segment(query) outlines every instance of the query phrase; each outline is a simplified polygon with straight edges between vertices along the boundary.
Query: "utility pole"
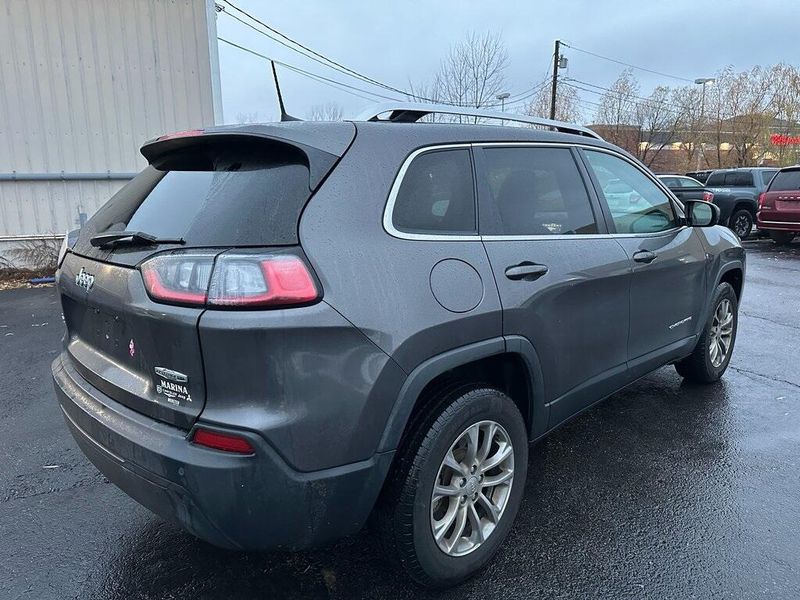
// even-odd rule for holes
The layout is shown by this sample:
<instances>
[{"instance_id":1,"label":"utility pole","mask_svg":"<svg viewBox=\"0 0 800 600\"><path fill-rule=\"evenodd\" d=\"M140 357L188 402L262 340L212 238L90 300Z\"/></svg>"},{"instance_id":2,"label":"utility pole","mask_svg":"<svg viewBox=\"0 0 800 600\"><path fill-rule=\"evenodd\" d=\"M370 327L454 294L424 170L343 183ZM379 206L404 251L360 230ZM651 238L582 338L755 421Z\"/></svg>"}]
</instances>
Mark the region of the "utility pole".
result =
<instances>
[{"instance_id":1,"label":"utility pole","mask_svg":"<svg viewBox=\"0 0 800 600\"><path fill-rule=\"evenodd\" d=\"M555 119L556 111L557 83L559 65L560 55L560 47L561 43L560 40L556 40L554 53L551 95L550 116L551 121Z\"/></svg>"}]
</instances>

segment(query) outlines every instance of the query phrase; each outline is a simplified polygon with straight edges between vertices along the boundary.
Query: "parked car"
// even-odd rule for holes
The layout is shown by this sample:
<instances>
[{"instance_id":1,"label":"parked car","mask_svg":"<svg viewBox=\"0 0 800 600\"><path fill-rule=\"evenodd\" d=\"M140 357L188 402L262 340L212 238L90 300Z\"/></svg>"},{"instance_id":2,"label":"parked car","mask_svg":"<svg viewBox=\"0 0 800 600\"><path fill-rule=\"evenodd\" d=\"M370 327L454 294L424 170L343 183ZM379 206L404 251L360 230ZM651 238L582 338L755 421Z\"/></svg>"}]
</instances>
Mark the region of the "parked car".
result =
<instances>
[{"instance_id":1,"label":"parked car","mask_svg":"<svg viewBox=\"0 0 800 600\"><path fill-rule=\"evenodd\" d=\"M766 189L760 194L758 203L757 222L759 230L767 231L772 239L778 244L782 245L789 244L796 235L800 234L800 166L782 168L771 180Z\"/></svg>"},{"instance_id":2,"label":"parked car","mask_svg":"<svg viewBox=\"0 0 800 600\"><path fill-rule=\"evenodd\" d=\"M702 200L711 201L711 195L699 181L690 177L678 175L668 175L657 175L663 184L667 186L679 200L683 201L690 200Z\"/></svg>"},{"instance_id":3,"label":"parked car","mask_svg":"<svg viewBox=\"0 0 800 600\"><path fill-rule=\"evenodd\" d=\"M511 529L525 489L529 443L649 372L671 362L688 381L714 382L724 374L733 352L746 255L734 234L716 224L719 211L710 203L687 201L682 208L644 165L587 129L563 123L556 130L412 122L434 112L497 118L497 113L435 105L400 104L379 107L354 122L224 126L160 137L141 148L149 165L91 218L61 260L57 280L67 331L63 351L52 366L57 396L68 426L81 449L110 480L146 507L212 544L235 549L306 548L357 532L371 515L382 545L415 580L429 586L455 585L487 564ZM605 194L622 183L639 197L614 207ZM537 118L503 114L503 119L555 126Z\"/></svg>"},{"instance_id":4,"label":"parked car","mask_svg":"<svg viewBox=\"0 0 800 600\"><path fill-rule=\"evenodd\" d=\"M690 177L694 179L702 184L705 184L708 178L713 171L714 170L699 170L697 171L689 172L685 173L685 176Z\"/></svg>"},{"instance_id":5,"label":"parked car","mask_svg":"<svg viewBox=\"0 0 800 600\"><path fill-rule=\"evenodd\" d=\"M740 239L746 239L750 234L756 219L757 203L758 196L766 187L773 175L777 172L777 168L770 168L758 167L714 170L706 182L706 188L714 197L710 200L720 208L720 222L726 225L735 232Z\"/></svg>"}]
</instances>

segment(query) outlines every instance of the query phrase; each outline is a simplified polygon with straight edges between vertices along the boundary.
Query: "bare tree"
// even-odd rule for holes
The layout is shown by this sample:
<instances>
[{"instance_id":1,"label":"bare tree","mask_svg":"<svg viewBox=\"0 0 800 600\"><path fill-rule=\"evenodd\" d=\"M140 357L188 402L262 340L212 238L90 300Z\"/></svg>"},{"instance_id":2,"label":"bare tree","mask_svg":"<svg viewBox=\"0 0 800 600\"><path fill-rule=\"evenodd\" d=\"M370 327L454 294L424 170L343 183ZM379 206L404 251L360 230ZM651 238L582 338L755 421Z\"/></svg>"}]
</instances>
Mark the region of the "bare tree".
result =
<instances>
[{"instance_id":1,"label":"bare tree","mask_svg":"<svg viewBox=\"0 0 800 600\"><path fill-rule=\"evenodd\" d=\"M340 121L343 117L343 111L341 106L335 102L328 102L326 103L313 105L308 115L309 120L316 121Z\"/></svg>"},{"instance_id":2,"label":"bare tree","mask_svg":"<svg viewBox=\"0 0 800 600\"><path fill-rule=\"evenodd\" d=\"M508 55L500 35L495 33L478 34L473 32L467 35L465 39L451 47L449 54L442 62L438 71L431 83L412 86L413 99L426 98L453 105L478 108L496 106L498 102L496 96L504 90L505 82L504 74L508 61ZM460 121L479 122L479 118L455 116L454 120Z\"/></svg>"},{"instance_id":3,"label":"bare tree","mask_svg":"<svg viewBox=\"0 0 800 600\"><path fill-rule=\"evenodd\" d=\"M800 72L794 65L778 64L771 69L772 76L777 83L774 98L774 107L777 117L774 127L765 132L763 143L766 147L774 147L775 158L780 165L794 164L798 163L798 146L794 145L790 153L789 146L780 144L773 145L770 138L771 134L796 135L800 126Z\"/></svg>"},{"instance_id":4,"label":"bare tree","mask_svg":"<svg viewBox=\"0 0 800 600\"><path fill-rule=\"evenodd\" d=\"M672 88L669 93L669 101L680 116L680 121L677 125L677 141L683 158L681 170L689 170L693 168L700 168L700 161L703 155L703 144L704 140L703 133L705 120L702 94L702 90L695 85Z\"/></svg>"},{"instance_id":5,"label":"bare tree","mask_svg":"<svg viewBox=\"0 0 800 600\"><path fill-rule=\"evenodd\" d=\"M679 126L683 118L683 114L669 103L670 91L669 86L657 86L648 98L639 98L636 104L634 112L635 124L639 127L640 136L637 151L638 158L648 166L652 166L664 149L672 144L676 139Z\"/></svg>"},{"instance_id":6,"label":"bare tree","mask_svg":"<svg viewBox=\"0 0 800 600\"><path fill-rule=\"evenodd\" d=\"M598 123L603 125L603 136L611 142L626 149L635 154L639 151L640 132L636 122L637 98L639 91L639 85L631 69L626 69L600 98L600 105L597 111L596 119Z\"/></svg>"},{"instance_id":7,"label":"bare tree","mask_svg":"<svg viewBox=\"0 0 800 600\"><path fill-rule=\"evenodd\" d=\"M560 85L558 89L556 104L555 119L568 122L579 122L582 118L583 114L579 104L580 100L577 89L569 85ZM535 94L525 106L523 110L524 114L537 117L550 118L551 87L547 86L542 86Z\"/></svg>"}]
</instances>

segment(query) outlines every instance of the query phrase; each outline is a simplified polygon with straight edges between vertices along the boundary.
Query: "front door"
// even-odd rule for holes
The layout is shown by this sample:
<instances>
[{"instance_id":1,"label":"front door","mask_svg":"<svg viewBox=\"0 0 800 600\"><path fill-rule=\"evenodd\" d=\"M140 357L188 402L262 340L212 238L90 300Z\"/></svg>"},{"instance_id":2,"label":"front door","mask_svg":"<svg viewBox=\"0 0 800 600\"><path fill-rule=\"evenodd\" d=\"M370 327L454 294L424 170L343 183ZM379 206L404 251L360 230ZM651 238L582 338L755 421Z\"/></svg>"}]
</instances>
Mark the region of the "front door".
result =
<instances>
[{"instance_id":1,"label":"front door","mask_svg":"<svg viewBox=\"0 0 800 600\"><path fill-rule=\"evenodd\" d=\"M615 232L615 238L625 250L630 260L633 273L631 284L631 313L628 357L632 367L643 366L644 370L663 359L666 354L683 352L683 346L692 344L696 333L702 326L702 310L706 293L706 252L694 230L683 225L672 201L650 175L622 156L603 151L584 149L583 154L592 173L605 211ZM609 189L617 190L624 187L627 194L608 193Z\"/></svg>"},{"instance_id":2,"label":"front door","mask_svg":"<svg viewBox=\"0 0 800 600\"><path fill-rule=\"evenodd\" d=\"M553 426L619 387L625 375L627 354L630 264L622 247L607 235L605 222L575 150L566 147L518 145L493 146L475 150L479 179L481 232L498 288L503 309L503 331L505 336L523 336L533 344L541 362L546 403L550 412L549 425Z\"/></svg>"}]
</instances>

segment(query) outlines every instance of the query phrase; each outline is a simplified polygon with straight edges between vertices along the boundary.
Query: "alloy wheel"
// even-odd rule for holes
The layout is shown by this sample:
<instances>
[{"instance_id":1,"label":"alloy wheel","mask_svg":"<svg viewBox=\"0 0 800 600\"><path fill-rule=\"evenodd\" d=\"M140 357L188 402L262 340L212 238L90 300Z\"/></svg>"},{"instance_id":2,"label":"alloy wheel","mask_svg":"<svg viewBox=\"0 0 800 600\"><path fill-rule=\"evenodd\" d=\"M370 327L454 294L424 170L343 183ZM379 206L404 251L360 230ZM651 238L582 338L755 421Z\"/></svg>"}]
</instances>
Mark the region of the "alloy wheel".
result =
<instances>
[{"instance_id":1,"label":"alloy wheel","mask_svg":"<svg viewBox=\"0 0 800 600\"><path fill-rule=\"evenodd\" d=\"M724 362L730 350L733 334L733 324L734 316L731 303L729 299L724 299L717 305L712 322L709 339L709 354L712 364L715 368L719 368Z\"/></svg>"},{"instance_id":2,"label":"alloy wheel","mask_svg":"<svg viewBox=\"0 0 800 600\"><path fill-rule=\"evenodd\" d=\"M736 219L734 223L733 230L741 240L742 239L749 234L751 226L750 218L744 214L740 214Z\"/></svg>"},{"instance_id":3,"label":"alloy wheel","mask_svg":"<svg viewBox=\"0 0 800 600\"><path fill-rule=\"evenodd\" d=\"M471 425L458 436L446 454L441 464L436 478L432 495L430 520L432 533L439 548L448 556L463 556L479 548L493 532L502 517L509 500L514 477L514 451L510 436L500 424L494 421L486 420Z\"/></svg>"}]
</instances>

